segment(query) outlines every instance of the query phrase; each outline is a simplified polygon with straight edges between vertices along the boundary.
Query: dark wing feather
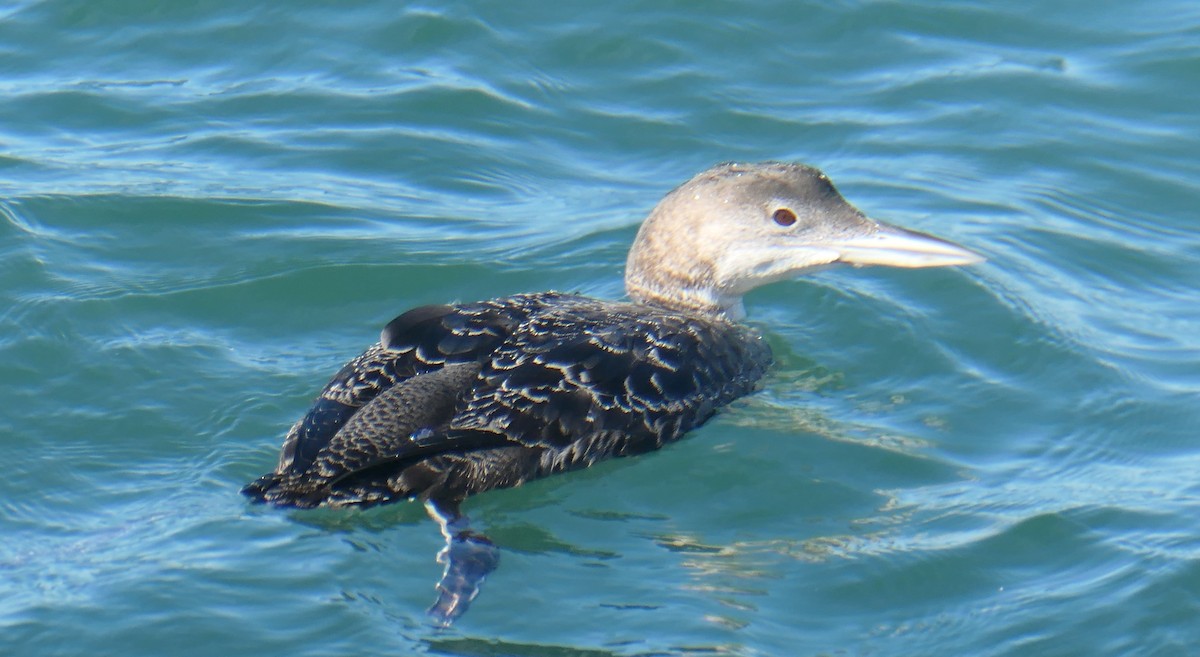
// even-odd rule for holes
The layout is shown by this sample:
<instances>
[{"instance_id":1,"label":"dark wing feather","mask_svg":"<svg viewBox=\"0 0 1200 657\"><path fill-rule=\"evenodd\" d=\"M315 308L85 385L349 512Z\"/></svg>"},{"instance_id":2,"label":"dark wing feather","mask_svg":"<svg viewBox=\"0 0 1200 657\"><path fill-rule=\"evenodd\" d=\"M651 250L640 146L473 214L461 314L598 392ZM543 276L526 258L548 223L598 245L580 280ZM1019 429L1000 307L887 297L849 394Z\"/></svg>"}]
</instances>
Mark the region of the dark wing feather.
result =
<instances>
[{"instance_id":1,"label":"dark wing feather","mask_svg":"<svg viewBox=\"0 0 1200 657\"><path fill-rule=\"evenodd\" d=\"M352 415L326 446L319 451L309 468L301 472L272 473L259 481L263 484L252 493L264 501L287 506L310 507L325 504L333 505L377 503L404 496L409 491L393 489L388 483L389 475L428 456L454 449L465 451L495 446L495 442L481 443L476 440L459 440L455 444L440 439L432 445L426 445L421 438L450 420L463 396L477 380L480 365L476 363L460 363L446 366L437 371L416 375L382 392Z\"/></svg>"},{"instance_id":2,"label":"dark wing feather","mask_svg":"<svg viewBox=\"0 0 1200 657\"><path fill-rule=\"evenodd\" d=\"M356 411L391 387L416 375L436 371L448 364L484 361L532 313L571 297L554 293L512 296L473 304L424 306L409 311L392 320L381 333L380 340L340 369L323 389L306 415L291 428L282 447L277 473L300 473L305 471Z\"/></svg>"}]
</instances>

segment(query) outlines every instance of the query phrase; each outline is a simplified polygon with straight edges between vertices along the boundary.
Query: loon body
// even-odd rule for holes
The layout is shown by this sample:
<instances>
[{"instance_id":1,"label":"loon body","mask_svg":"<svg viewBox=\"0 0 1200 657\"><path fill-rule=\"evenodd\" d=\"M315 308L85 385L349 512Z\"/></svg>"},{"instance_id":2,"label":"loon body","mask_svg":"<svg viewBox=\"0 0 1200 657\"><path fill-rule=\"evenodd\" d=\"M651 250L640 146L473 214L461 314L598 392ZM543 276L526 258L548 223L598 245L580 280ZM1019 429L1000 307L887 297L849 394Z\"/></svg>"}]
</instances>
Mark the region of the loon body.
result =
<instances>
[{"instance_id":1,"label":"loon body","mask_svg":"<svg viewBox=\"0 0 1200 657\"><path fill-rule=\"evenodd\" d=\"M276 470L247 485L242 492L258 501L293 507L371 505L403 499L422 499L441 524L448 543L440 559L447 564L432 615L446 625L463 612L499 558L489 539L471 530L458 507L467 496L586 466L602 459L654 451L703 423L725 404L752 391L770 364L772 354L759 333L743 324L742 295L754 287L834 263L912 267L970 264L982 258L946 241L872 221L844 200L824 174L803 164L727 164L705 171L665 196L642 225L628 258L625 285L631 301L615 302L552 292L516 295L477 303L426 306L403 313L384 328L379 342L345 365L325 387L307 414L288 431Z\"/></svg>"},{"instance_id":2,"label":"loon body","mask_svg":"<svg viewBox=\"0 0 1200 657\"><path fill-rule=\"evenodd\" d=\"M386 327L379 343L351 362L328 384L311 411L289 432L278 469L246 490L267 502L298 507L368 505L417 496L447 501L562 471L587 466L603 458L641 453L661 447L707 419L724 404L751 391L770 363L770 351L755 331L724 319L551 292L507 297L479 303L421 307L399 316Z\"/></svg>"}]
</instances>

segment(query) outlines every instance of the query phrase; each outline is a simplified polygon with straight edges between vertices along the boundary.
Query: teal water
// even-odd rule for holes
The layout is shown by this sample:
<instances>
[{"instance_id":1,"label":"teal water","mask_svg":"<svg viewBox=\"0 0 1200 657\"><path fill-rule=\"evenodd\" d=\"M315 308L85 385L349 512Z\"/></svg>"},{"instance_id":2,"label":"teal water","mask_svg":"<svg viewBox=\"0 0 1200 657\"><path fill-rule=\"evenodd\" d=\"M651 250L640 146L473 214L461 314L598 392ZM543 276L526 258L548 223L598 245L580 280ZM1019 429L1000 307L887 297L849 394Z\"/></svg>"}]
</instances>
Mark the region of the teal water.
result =
<instances>
[{"instance_id":1,"label":"teal water","mask_svg":"<svg viewBox=\"0 0 1200 657\"><path fill-rule=\"evenodd\" d=\"M1193 655L1200 644L1200 368L1200 238L1195 231L1200 147L1200 4L1182 0L1070 2L608 2L314 3L8 0L0 5L0 422L6 448L0 487L0 655L622 655ZM731 159L804 161L824 168L852 202L875 217L952 239L987 254L986 265L956 270L833 270L752 293L746 307L779 356L765 387L669 450L474 498L466 509L503 549L502 561L469 613L450 631L426 625L442 538L417 504L355 512L285 512L248 506L237 488L272 467L282 434L339 364L373 341L388 319L414 305L555 288L617 298L625 251L643 214L670 188L712 163Z\"/></svg>"}]
</instances>

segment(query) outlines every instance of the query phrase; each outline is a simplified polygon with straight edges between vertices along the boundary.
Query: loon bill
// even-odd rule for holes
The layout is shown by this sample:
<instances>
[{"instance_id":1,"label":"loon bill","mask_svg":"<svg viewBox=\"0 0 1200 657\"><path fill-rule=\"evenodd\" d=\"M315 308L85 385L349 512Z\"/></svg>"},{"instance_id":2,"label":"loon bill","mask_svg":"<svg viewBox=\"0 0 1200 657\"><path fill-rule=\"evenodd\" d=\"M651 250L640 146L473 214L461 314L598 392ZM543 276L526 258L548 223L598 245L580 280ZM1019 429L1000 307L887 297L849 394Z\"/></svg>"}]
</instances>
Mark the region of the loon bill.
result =
<instances>
[{"instance_id":1,"label":"loon bill","mask_svg":"<svg viewBox=\"0 0 1200 657\"><path fill-rule=\"evenodd\" d=\"M758 332L738 322L744 315L742 296L753 288L834 263L920 267L973 264L983 260L978 254L938 238L874 221L848 203L821 171L805 165L778 163L726 163L704 171L666 195L643 222L628 256L624 282L630 301L609 301L553 292L515 295L476 303L424 306L401 314L383 329L379 341L339 370L284 440L277 468L242 489L254 501L299 508L373 505L405 499L420 499L440 525L448 543L438 558L446 566L431 613L435 622L447 626L463 613L498 562L499 551L487 537L471 529L459 506L467 496L590 465L602 459L646 453L677 440L732 400L752 392L773 358Z\"/></svg>"}]
</instances>

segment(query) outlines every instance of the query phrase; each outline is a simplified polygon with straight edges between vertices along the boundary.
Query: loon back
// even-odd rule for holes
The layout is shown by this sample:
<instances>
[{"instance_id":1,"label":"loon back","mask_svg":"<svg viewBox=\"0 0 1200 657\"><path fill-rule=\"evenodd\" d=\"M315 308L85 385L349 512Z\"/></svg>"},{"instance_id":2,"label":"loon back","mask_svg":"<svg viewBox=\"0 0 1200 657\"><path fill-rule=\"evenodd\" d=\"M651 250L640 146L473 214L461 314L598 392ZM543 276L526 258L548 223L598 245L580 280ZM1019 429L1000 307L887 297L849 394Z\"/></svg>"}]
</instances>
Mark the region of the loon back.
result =
<instances>
[{"instance_id":1,"label":"loon back","mask_svg":"<svg viewBox=\"0 0 1200 657\"><path fill-rule=\"evenodd\" d=\"M288 433L277 470L248 485L243 492L260 501L297 507L367 505L414 497L452 503L474 494L558 472L585 467L604 458L648 452L674 440L711 417L718 408L751 391L771 362L770 350L755 331L720 317L672 310L650 305L610 302L552 292L508 297L479 303L420 307L395 318L383 332L379 341L333 376L308 413Z\"/></svg>"}]
</instances>

